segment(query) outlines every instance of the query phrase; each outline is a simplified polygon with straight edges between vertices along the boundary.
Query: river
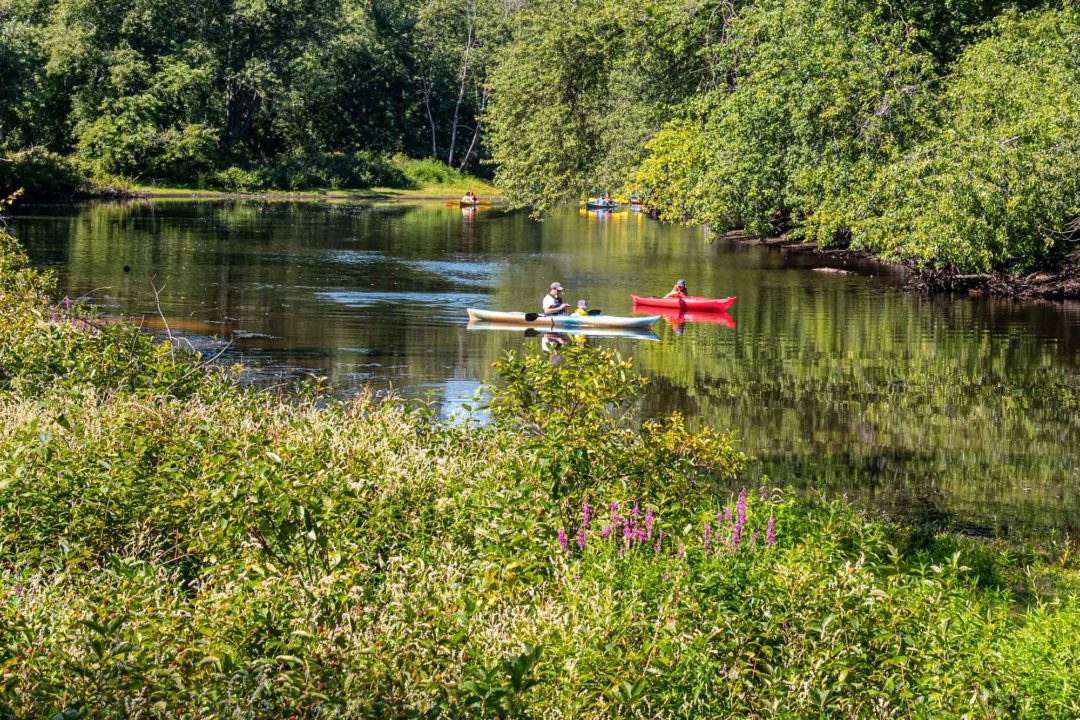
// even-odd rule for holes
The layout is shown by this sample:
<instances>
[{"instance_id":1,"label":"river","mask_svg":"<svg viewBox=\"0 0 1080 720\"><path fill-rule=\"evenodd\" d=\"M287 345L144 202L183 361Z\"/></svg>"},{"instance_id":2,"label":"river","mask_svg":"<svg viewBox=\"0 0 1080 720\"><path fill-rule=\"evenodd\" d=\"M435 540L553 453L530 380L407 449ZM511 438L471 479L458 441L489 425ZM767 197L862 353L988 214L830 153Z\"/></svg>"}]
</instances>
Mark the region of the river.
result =
<instances>
[{"instance_id":1,"label":"river","mask_svg":"<svg viewBox=\"0 0 1080 720\"><path fill-rule=\"evenodd\" d=\"M909 294L898 274L871 263L830 264L854 271L851 275L818 272L823 259L709 238L705 229L659 224L629 210L598 214L567 207L538 222L521 212L486 209L463 211L440 202L339 204L284 202L163 200L66 206L24 205L9 220L10 230L24 243L35 265L55 270L63 293L89 297L107 315L143 318L147 327L161 331L161 312L171 331L203 351L247 364L261 383L312 372L325 376L343 392L367 383L412 397L434 392L445 415L468 403L501 352L539 349L542 338L522 331L470 330L465 308L536 310L551 281L561 281L572 304L581 298L608 314L630 314L630 293L659 294L684 277L692 294L739 298L723 323L682 323L661 320L653 338L593 338L632 356L651 381L639 411L646 417L679 410L695 425L737 431L744 450L758 459L748 483L767 475L772 483L839 493L889 513L987 534L1080 530L1080 304L1034 303Z\"/></svg>"}]
</instances>

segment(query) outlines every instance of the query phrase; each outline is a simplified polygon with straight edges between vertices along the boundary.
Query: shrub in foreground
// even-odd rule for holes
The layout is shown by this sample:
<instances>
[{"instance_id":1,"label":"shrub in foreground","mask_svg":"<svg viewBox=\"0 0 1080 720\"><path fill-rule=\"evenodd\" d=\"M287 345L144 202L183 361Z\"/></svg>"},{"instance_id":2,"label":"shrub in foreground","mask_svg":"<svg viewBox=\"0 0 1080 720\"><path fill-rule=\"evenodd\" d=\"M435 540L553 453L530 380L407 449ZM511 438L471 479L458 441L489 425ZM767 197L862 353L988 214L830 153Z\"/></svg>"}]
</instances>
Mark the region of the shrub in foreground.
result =
<instances>
[{"instance_id":1,"label":"shrub in foreground","mask_svg":"<svg viewBox=\"0 0 1080 720\"><path fill-rule=\"evenodd\" d=\"M866 518L844 502L802 499L772 488L733 491L745 461L725 435L688 433L674 417L641 427L624 414L642 385L629 360L589 347L564 349L558 364L539 356L505 357L496 368L492 424L442 423L430 409L362 394L350 400L258 393L199 369L181 392L175 378L198 363L121 331L103 330L73 307L29 309L12 287L42 301L43 287L10 244L0 248L0 314L29 317L0 333L0 565L0 714L14 716L181 717L1075 717L1075 661L1080 623L1075 562L1066 551L1017 557L988 542L922 534ZM72 358L63 373L34 352ZM121 372L113 358L127 351L132 372Z\"/></svg>"}]
</instances>

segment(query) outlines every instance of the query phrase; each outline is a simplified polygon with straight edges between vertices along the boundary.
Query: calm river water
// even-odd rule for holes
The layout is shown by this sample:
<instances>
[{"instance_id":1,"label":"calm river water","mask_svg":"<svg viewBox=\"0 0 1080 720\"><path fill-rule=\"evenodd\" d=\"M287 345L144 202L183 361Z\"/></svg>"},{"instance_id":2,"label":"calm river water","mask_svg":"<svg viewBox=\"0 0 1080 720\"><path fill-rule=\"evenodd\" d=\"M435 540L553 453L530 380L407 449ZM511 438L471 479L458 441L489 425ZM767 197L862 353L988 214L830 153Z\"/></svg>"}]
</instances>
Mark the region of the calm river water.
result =
<instances>
[{"instance_id":1,"label":"calm river water","mask_svg":"<svg viewBox=\"0 0 1080 720\"><path fill-rule=\"evenodd\" d=\"M227 345L225 356L257 366L262 377L317 371L344 389L367 383L413 395L436 391L447 414L469 400L497 357L506 350L540 350L540 338L518 331L469 330L465 308L536 310L551 281L561 280L571 303L582 297L607 314L629 314L631 294L664 293L677 278L685 278L693 295L738 296L727 324L659 322L655 339L595 338L628 354L652 380L640 410L649 417L679 409L695 424L738 431L744 450L758 458L754 476L850 496L882 510L986 532L1080 530L1080 306L914 296L899 290L900 279L870 265L849 265L858 275L816 273L822 259L708 239L703 229L663 225L627 212L598 215L567 208L540 222L499 210L462 211L439 203L352 204L159 201L71 206L24 206L9 222L37 265L55 269L65 293L89 296L107 314L155 320L154 284L160 289L160 306L173 332L212 352Z\"/></svg>"}]
</instances>

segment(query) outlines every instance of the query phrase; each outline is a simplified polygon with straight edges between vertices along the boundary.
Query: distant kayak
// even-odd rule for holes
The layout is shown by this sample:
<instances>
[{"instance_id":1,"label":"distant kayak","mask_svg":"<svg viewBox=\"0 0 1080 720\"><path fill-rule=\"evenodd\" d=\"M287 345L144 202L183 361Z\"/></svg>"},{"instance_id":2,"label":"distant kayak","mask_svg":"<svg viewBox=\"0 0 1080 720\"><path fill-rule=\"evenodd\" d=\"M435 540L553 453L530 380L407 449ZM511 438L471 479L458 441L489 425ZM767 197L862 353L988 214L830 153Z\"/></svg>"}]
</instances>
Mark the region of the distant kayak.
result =
<instances>
[{"instance_id":1,"label":"distant kayak","mask_svg":"<svg viewBox=\"0 0 1080 720\"><path fill-rule=\"evenodd\" d=\"M689 296L665 298L657 297L644 297L632 295L633 304L648 307L669 308L687 311L708 312L726 312L736 300L734 296L721 299Z\"/></svg>"},{"instance_id":2,"label":"distant kayak","mask_svg":"<svg viewBox=\"0 0 1080 720\"><path fill-rule=\"evenodd\" d=\"M468 201L464 199L446 200L446 206L474 207L481 206L489 206L494 204L491 199L478 199L474 201Z\"/></svg>"},{"instance_id":3,"label":"distant kayak","mask_svg":"<svg viewBox=\"0 0 1080 720\"><path fill-rule=\"evenodd\" d=\"M661 318L657 315L631 317L608 315L589 315L585 316L570 314L546 316L540 313L502 312L468 308L469 321L509 324L526 327L565 329L569 331L575 328L649 328Z\"/></svg>"},{"instance_id":4,"label":"distant kayak","mask_svg":"<svg viewBox=\"0 0 1080 720\"><path fill-rule=\"evenodd\" d=\"M586 202L584 207L588 210L609 210L616 209L619 205L616 203L604 203Z\"/></svg>"}]
</instances>

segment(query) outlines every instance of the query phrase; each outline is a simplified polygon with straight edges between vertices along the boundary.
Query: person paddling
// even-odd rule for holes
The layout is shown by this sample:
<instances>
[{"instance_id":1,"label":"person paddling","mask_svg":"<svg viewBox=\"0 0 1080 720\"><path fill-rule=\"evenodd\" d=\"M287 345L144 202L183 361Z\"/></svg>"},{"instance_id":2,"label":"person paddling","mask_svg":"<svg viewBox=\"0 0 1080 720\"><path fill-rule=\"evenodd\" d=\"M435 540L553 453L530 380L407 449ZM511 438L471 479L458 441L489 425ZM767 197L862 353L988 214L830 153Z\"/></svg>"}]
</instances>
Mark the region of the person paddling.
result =
<instances>
[{"instance_id":1,"label":"person paddling","mask_svg":"<svg viewBox=\"0 0 1080 720\"><path fill-rule=\"evenodd\" d=\"M687 297L688 293L685 280L679 278L676 282L672 290L663 297L667 298L682 297Z\"/></svg>"},{"instance_id":2,"label":"person paddling","mask_svg":"<svg viewBox=\"0 0 1080 720\"><path fill-rule=\"evenodd\" d=\"M588 305L586 300L580 299L577 304L577 308L573 313L580 316L586 316L589 314L589 310Z\"/></svg>"},{"instance_id":3,"label":"person paddling","mask_svg":"<svg viewBox=\"0 0 1080 720\"><path fill-rule=\"evenodd\" d=\"M543 315L550 316L564 314L569 310L570 306L563 301L562 294L563 288L559 282L553 282L550 286L550 292L543 298L542 305Z\"/></svg>"}]
</instances>

